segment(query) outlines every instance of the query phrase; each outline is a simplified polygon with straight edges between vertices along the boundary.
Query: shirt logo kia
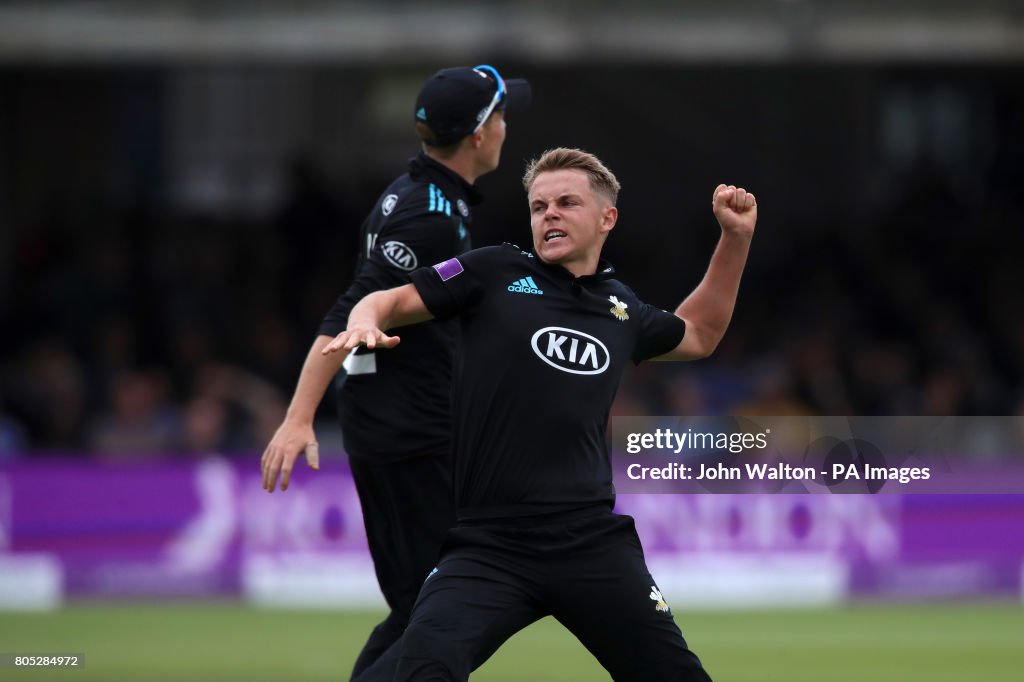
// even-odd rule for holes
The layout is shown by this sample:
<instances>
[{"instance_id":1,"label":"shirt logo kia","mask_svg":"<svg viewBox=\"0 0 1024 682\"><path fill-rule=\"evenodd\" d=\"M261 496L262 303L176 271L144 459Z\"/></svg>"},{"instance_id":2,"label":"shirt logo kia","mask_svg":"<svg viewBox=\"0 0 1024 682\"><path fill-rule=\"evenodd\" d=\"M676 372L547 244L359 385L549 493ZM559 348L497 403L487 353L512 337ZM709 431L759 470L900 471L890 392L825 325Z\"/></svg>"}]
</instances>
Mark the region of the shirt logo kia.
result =
<instances>
[{"instance_id":1,"label":"shirt logo kia","mask_svg":"<svg viewBox=\"0 0 1024 682\"><path fill-rule=\"evenodd\" d=\"M534 332L531 341L532 349L539 358L551 366L565 372L582 375L593 375L603 373L609 365L610 361L609 351L603 342L591 335L571 329L560 327L546 327Z\"/></svg>"},{"instance_id":2,"label":"shirt logo kia","mask_svg":"<svg viewBox=\"0 0 1024 682\"><path fill-rule=\"evenodd\" d=\"M394 266L405 271L413 271L417 266L417 259L415 254L410 248L400 241L387 241L382 246L382 252L386 259Z\"/></svg>"}]
</instances>

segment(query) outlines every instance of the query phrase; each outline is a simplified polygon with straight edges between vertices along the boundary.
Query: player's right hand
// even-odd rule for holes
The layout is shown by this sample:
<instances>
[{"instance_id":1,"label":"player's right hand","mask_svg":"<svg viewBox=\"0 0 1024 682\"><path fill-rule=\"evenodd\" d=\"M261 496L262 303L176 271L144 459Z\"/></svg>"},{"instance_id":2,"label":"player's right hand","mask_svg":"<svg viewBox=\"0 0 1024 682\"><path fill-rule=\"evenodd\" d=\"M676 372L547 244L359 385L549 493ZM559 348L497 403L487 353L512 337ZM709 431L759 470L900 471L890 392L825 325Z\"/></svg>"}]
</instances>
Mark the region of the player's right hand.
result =
<instances>
[{"instance_id":1,"label":"player's right hand","mask_svg":"<svg viewBox=\"0 0 1024 682\"><path fill-rule=\"evenodd\" d=\"M280 475L282 493L287 490L295 461L299 455L305 452L308 466L314 470L319 470L318 444L311 424L296 424L286 420L279 428L265 450L261 459L262 488L273 493Z\"/></svg>"},{"instance_id":2,"label":"player's right hand","mask_svg":"<svg viewBox=\"0 0 1024 682\"><path fill-rule=\"evenodd\" d=\"M355 326L339 334L320 351L324 355L341 350L350 351L364 344L368 349L383 348L394 348L400 341L400 337L388 335L383 331L375 327L367 327Z\"/></svg>"}]
</instances>

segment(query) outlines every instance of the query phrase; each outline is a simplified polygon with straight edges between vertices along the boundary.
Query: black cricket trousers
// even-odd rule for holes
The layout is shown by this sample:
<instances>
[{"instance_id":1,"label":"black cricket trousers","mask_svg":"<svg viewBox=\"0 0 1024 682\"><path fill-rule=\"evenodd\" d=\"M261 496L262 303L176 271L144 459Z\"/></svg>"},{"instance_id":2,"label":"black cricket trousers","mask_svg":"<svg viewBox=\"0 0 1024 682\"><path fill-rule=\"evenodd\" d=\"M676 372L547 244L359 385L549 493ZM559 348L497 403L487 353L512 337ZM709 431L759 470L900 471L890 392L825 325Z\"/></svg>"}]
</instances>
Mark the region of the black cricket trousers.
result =
<instances>
[{"instance_id":1,"label":"black cricket trousers","mask_svg":"<svg viewBox=\"0 0 1024 682\"><path fill-rule=\"evenodd\" d=\"M382 668L379 673L372 668L358 682L463 682L511 636L543 616L552 615L581 641L617 682L711 681L696 655L691 652L647 568L632 518L613 513L605 505L545 516L459 523L446 536L437 570L426 579L399 649L396 675Z\"/></svg>"},{"instance_id":2,"label":"black cricket trousers","mask_svg":"<svg viewBox=\"0 0 1024 682\"><path fill-rule=\"evenodd\" d=\"M368 543L379 585L390 610L389 615L375 628L358 656L352 672L353 679L372 664L402 636L424 579L437 564L440 548L447 531L455 522L455 517L450 456L427 456L376 464L371 458L352 456L350 466L362 508Z\"/></svg>"}]
</instances>

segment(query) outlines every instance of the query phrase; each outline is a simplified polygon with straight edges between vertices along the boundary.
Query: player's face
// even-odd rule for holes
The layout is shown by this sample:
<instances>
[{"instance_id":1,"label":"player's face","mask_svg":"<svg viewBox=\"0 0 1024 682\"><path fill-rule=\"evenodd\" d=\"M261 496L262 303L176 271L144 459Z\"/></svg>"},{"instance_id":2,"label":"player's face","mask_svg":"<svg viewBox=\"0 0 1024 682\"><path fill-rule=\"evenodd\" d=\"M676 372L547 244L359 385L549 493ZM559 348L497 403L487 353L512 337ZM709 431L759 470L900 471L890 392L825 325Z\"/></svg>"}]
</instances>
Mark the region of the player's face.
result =
<instances>
[{"instance_id":1,"label":"player's face","mask_svg":"<svg viewBox=\"0 0 1024 682\"><path fill-rule=\"evenodd\" d=\"M494 111L481 129L482 135L478 158L480 159L480 175L494 170L499 166L501 150L506 137L506 125L503 111Z\"/></svg>"},{"instance_id":2,"label":"player's face","mask_svg":"<svg viewBox=\"0 0 1024 682\"><path fill-rule=\"evenodd\" d=\"M606 234L614 227L617 211L604 196L592 190L588 176L580 170L562 169L540 173L536 176L529 192L532 234L535 251L545 262L564 264L597 262Z\"/></svg>"}]
</instances>

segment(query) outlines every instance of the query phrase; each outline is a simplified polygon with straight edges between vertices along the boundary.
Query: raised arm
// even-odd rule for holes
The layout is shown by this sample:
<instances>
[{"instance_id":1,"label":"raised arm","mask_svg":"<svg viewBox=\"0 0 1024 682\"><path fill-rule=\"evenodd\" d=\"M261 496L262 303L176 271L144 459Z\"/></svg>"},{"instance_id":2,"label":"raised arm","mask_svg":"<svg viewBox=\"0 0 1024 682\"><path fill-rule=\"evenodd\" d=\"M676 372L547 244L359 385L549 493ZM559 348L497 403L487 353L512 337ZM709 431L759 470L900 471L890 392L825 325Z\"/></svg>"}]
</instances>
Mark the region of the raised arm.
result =
<instances>
[{"instance_id":1,"label":"raised arm","mask_svg":"<svg viewBox=\"0 0 1024 682\"><path fill-rule=\"evenodd\" d=\"M341 350L350 351L360 345L373 349L377 347L392 348L400 342L400 337L387 335L383 330L404 326L426 321L432 318L415 286L410 283L396 288L375 292L365 297L354 307L349 315L347 329L338 335L320 351L325 355Z\"/></svg>"},{"instance_id":2,"label":"raised arm","mask_svg":"<svg viewBox=\"0 0 1024 682\"><path fill-rule=\"evenodd\" d=\"M723 337L731 319L757 218L757 206L755 197L744 189L722 184L715 189L712 204L714 213L722 229L722 234L704 278L691 294L677 308L674 314L686 322L686 331L683 339L677 347L656 360L689 360L707 357L713 352Z\"/></svg>"}]
</instances>

